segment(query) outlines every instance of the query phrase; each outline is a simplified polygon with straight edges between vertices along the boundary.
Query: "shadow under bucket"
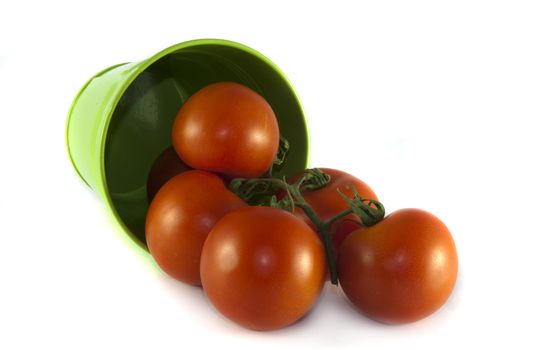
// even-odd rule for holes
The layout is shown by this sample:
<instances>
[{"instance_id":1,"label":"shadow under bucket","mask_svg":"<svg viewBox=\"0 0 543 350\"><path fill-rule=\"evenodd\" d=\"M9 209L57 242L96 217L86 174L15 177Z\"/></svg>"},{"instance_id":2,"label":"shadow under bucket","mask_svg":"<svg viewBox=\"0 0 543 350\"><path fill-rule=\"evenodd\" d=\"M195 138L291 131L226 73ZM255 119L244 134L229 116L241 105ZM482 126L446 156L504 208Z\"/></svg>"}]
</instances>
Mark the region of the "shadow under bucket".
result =
<instances>
[{"instance_id":1,"label":"shadow under bucket","mask_svg":"<svg viewBox=\"0 0 543 350\"><path fill-rule=\"evenodd\" d=\"M272 107L276 115L282 136L289 140L291 147L284 167L279 175L289 176L306 168L308 153L308 137L302 108L294 90L285 76L271 61L256 51L239 43L215 39L203 39L181 43L170 47L143 61L121 64L108 68L91 78L78 93L72 104L68 117L66 133L67 147L73 166L84 182L104 200L110 212L128 235L139 245L146 249L144 226L148 207L146 188L147 177L153 163L163 150L171 146L171 131L173 122L178 110L187 98L206 85L221 81L231 81L243 84L262 95Z\"/></svg>"}]
</instances>

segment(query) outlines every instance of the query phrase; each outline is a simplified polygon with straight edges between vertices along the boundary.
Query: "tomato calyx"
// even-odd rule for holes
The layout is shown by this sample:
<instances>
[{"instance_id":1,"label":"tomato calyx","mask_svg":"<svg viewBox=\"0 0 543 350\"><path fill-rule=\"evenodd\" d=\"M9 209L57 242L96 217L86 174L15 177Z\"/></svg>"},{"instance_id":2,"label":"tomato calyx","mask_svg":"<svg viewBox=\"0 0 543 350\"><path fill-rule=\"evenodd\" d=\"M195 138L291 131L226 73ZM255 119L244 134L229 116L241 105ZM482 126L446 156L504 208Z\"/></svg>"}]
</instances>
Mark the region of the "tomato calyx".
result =
<instances>
[{"instance_id":1,"label":"tomato calyx","mask_svg":"<svg viewBox=\"0 0 543 350\"><path fill-rule=\"evenodd\" d=\"M229 185L229 189L250 205L264 205L283 209L287 209L284 203L280 203L273 197L277 192L280 187L275 183L258 181L264 178L275 178L274 174L278 172L283 168L285 161L290 149L290 144L287 139L280 135L279 147L272 165L263 177L251 179L241 178L235 178L230 181Z\"/></svg>"},{"instance_id":2,"label":"tomato calyx","mask_svg":"<svg viewBox=\"0 0 543 350\"><path fill-rule=\"evenodd\" d=\"M306 169L302 175L296 182L289 184L285 178L281 179L271 177L252 178L248 179L238 178L231 181L229 187L232 192L251 205L265 205L294 212L295 207L301 208L317 229L325 248L330 274L330 280L333 285L338 285L336 262L333 249L331 228L334 223L351 214L357 215L365 226L371 226L383 219L385 211L384 206L376 200L362 198L353 186L349 187L354 197L350 198L338 190L343 199L349 204L349 208L338 213L327 221L323 221L311 206L305 200L302 193L308 191L317 190L327 185L330 181L330 176L317 168L315 169ZM278 200L275 194L281 189L286 194L282 199Z\"/></svg>"},{"instance_id":3,"label":"tomato calyx","mask_svg":"<svg viewBox=\"0 0 543 350\"><path fill-rule=\"evenodd\" d=\"M290 144L286 138L281 135L280 134L280 138L278 150L275 159L274 159L272 167L269 168L268 175L270 177L272 176L274 172L280 171L283 168L285 160L289 152L290 148Z\"/></svg>"},{"instance_id":4,"label":"tomato calyx","mask_svg":"<svg viewBox=\"0 0 543 350\"><path fill-rule=\"evenodd\" d=\"M351 213L351 212L360 218L364 226L372 226L378 223L384 218L385 210L384 205L379 201L371 199L365 199L360 196L357 190L353 185L349 187L355 198L350 198L343 193L338 188L337 191L345 201L349 204L349 208L335 216L329 221L330 225L334 222ZM358 224L360 223L352 220L348 220Z\"/></svg>"}]
</instances>

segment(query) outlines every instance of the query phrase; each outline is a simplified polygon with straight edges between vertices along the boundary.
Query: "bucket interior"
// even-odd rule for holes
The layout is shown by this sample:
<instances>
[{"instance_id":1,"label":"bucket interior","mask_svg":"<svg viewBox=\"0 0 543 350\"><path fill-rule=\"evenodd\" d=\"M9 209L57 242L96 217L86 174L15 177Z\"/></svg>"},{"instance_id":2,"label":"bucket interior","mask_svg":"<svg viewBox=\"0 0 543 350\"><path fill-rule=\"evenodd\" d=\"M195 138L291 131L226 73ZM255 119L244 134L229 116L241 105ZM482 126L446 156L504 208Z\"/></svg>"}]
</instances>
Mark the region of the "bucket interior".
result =
<instances>
[{"instance_id":1,"label":"bucket interior","mask_svg":"<svg viewBox=\"0 0 543 350\"><path fill-rule=\"evenodd\" d=\"M304 117L298 101L291 88L274 68L255 55L234 47L208 44L187 48L168 54L151 65L135 79L122 96L113 114L107 133L105 152L105 170L108 190L116 211L125 225L138 240L145 244L145 219L148 207L146 188L147 178L152 165L158 156L167 148L171 146L171 131L173 122L178 110L187 98L200 89L209 84L221 81L231 81L243 84L259 93L270 103L277 117L281 135L287 138L291 146L288 157L280 175L289 176L304 169L306 164L308 142Z\"/></svg>"}]
</instances>

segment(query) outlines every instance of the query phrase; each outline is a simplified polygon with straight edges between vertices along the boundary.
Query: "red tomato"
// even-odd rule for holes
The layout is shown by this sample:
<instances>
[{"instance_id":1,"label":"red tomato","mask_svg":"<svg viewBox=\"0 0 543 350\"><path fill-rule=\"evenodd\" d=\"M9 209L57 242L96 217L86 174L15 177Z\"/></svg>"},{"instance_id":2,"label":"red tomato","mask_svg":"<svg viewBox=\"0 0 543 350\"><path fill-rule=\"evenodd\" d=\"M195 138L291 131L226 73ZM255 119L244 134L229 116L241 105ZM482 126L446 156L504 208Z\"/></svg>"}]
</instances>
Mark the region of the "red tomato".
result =
<instances>
[{"instance_id":1,"label":"red tomato","mask_svg":"<svg viewBox=\"0 0 543 350\"><path fill-rule=\"evenodd\" d=\"M452 291L456 281L458 261L454 242L447 228L438 218L427 212L417 209L403 209L390 214L377 224L368 228L356 231L347 237L340 248L337 267L340 284L346 295L357 308L368 316L384 323L395 324L411 322L421 319L433 313L445 303Z\"/></svg>"},{"instance_id":2,"label":"red tomato","mask_svg":"<svg viewBox=\"0 0 543 350\"><path fill-rule=\"evenodd\" d=\"M169 147L156 159L150 171L147 182L147 196L150 203L158 191L169 179L180 173L190 170L191 168L184 163L179 157L173 148L174 147Z\"/></svg>"},{"instance_id":3,"label":"red tomato","mask_svg":"<svg viewBox=\"0 0 543 350\"><path fill-rule=\"evenodd\" d=\"M201 277L204 290L212 304L226 317L245 327L258 330L269 330L284 327L296 321L308 312L319 296L323 286L326 269L325 254L322 243L311 228L293 215L283 210L267 207L245 207L225 215L213 228L203 248L201 263Z\"/></svg>"},{"instance_id":4,"label":"red tomato","mask_svg":"<svg viewBox=\"0 0 543 350\"><path fill-rule=\"evenodd\" d=\"M342 171L328 168L322 168L320 169L331 177L330 182L323 188L316 190L303 192L302 195L306 201L315 211L323 221L327 221L341 211L348 209L348 204L337 191L337 188L349 197L354 196L348 186L354 186L362 198L378 200L377 196L367 184L355 177ZM352 214L334 224L332 228L334 252L337 252L344 239L353 231L360 228L360 226L344 219L349 219L361 222L356 215ZM316 230L315 226L300 208L296 208L295 215L303 220ZM298 179L300 175L298 175L289 180L290 184L294 182Z\"/></svg>"},{"instance_id":5,"label":"red tomato","mask_svg":"<svg viewBox=\"0 0 543 350\"><path fill-rule=\"evenodd\" d=\"M167 182L157 193L150 206L146 220L146 236L147 244L151 254L161 269L174 278L187 283L195 285L201 285L199 269L202 247L209 232L214 225L222 216L235 209L242 207L245 203L225 187L223 182L218 176L204 171L192 170L176 176Z\"/></svg>"},{"instance_id":6,"label":"red tomato","mask_svg":"<svg viewBox=\"0 0 543 350\"><path fill-rule=\"evenodd\" d=\"M245 86L230 82L223 82L210 85L198 91L187 100L179 111L174 123L172 134L174 148L181 158L188 164L194 168L223 173L233 177L257 177L261 175L271 167L277 153L279 144L279 128L273 110L263 97Z\"/></svg>"}]
</instances>

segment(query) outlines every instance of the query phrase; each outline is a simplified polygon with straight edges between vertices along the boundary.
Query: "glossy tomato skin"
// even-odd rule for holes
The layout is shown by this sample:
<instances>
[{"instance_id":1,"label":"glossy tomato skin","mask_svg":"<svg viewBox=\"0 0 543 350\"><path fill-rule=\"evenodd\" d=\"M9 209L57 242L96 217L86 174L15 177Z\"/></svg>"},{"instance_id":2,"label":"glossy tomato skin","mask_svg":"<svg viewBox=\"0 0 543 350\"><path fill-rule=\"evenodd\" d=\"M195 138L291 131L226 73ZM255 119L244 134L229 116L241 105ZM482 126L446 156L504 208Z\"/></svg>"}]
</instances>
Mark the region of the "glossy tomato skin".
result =
<instances>
[{"instance_id":1,"label":"glossy tomato skin","mask_svg":"<svg viewBox=\"0 0 543 350\"><path fill-rule=\"evenodd\" d=\"M161 187L170 179L176 175L186 171L191 170L191 168L182 161L172 147L169 147L159 155L153 164L148 176L147 185L147 198L150 203Z\"/></svg>"},{"instance_id":2,"label":"glossy tomato skin","mask_svg":"<svg viewBox=\"0 0 543 350\"><path fill-rule=\"evenodd\" d=\"M207 236L212 227L221 217L235 209L245 206L244 202L225 187L223 181L217 176L211 173L195 170L190 170L172 178L158 191L150 206L146 220L146 238L149 251L162 270L174 278L183 282L194 285L201 285L199 269L202 247Z\"/></svg>"},{"instance_id":3,"label":"glossy tomato skin","mask_svg":"<svg viewBox=\"0 0 543 350\"><path fill-rule=\"evenodd\" d=\"M362 198L378 200L377 196L371 188L366 183L355 177L345 172L339 170L327 168L320 169L331 177L330 182L323 188L316 190L303 192L302 194L307 203L311 206L323 221L327 221L341 211L348 209L348 204L337 191L338 189L347 196L352 198L353 194L349 187L354 186ZM338 252L339 247L345 238L352 232L360 228L360 226L345 219L360 221L356 215L352 214L334 224L332 228L334 252ZM302 219L314 229L316 229L311 221L300 208L296 208L295 215ZM298 175L289 180L290 183L295 182L300 175Z\"/></svg>"},{"instance_id":4,"label":"glossy tomato skin","mask_svg":"<svg viewBox=\"0 0 543 350\"><path fill-rule=\"evenodd\" d=\"M416 321L430 315L443 305L453 290L457 275L458 264L456 248L452 237L446 226L434 215L419 209L401 209L386 217L379 223L366 229L356 231L347 237L340 248L338 260L338 274L341 287L354 306L370 317L384 323L399 324Z\"/></svg>"},{"instance_id":5,"label":"glossy tomato skin","mask_svg":"<svg viewBox=\"0 0 543 350\"><path fill-rule=\"evenodd\" d=\"M180 109L174 122L172 134L173 144L176 151L185 162L194 168L222 173L235 177L258 177L271 167L279 146L279 129L274 112L265 99L250 89L240 84L229 82L220 82L204 87L189 98Z\"/></svg>"},{"instance_id":6,"label":"glossy tomato skin","mask_svg":"<svg viewBox=\"0 0 543 350\"><path fill-rule=\"evenodd\" d=\"M219 312L231 320L247 328L258 330L270 330L284 327L293 323L307 313L318 298L323 287L326 269L324 247L312 229L293 215L283 210L267 207L245 207L225 215L214 227L205 243L202 254L201 273L203 288L209 299Z\"/></svg>"}]
</instances>

